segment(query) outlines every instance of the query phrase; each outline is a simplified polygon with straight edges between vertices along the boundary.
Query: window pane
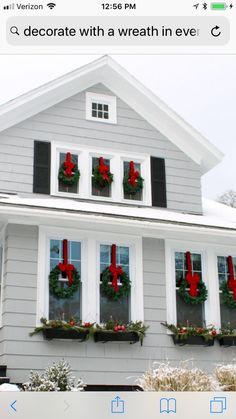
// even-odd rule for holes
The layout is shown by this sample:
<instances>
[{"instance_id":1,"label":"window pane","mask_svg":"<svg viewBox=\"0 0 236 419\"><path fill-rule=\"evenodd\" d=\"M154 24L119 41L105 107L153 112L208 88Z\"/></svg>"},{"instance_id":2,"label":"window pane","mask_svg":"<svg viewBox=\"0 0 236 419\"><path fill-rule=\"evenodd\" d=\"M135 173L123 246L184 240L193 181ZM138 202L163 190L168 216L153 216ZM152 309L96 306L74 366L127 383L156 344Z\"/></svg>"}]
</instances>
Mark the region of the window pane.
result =
<instances>
[{"instance_id":1,"label":"window pane","mask_svg":"<svg viewBox=\"0 0 236 419\"><path fill-rule=\"evenodd\" d=\"M59 299L55 296L50 294L49 297L49 319L55 319L70 320L71 317L75 317L80 318L81 302L81 285L76 293L69 299ZM50 242L50 271L58 265L58 263L63 262L63 241L61 240L52 239ZM74 241L68 241L68 262L73 264L80 274L81 272L81 243ZM68 280L66 279L63 280L62 275L59 279L60 286L63 288L68 286Z\"/></svg>"},{"instance_id":2,"label":"window pane","mask_svg":"<svg viewBox=\"0 0 236 419\"><path fill-rule=\"evenodd\" d=\"M80 287L74 295L69 299L59 299L55 297L56 296L50 294L49 301L49 319L59 319L63 320L68 321L73 317L80 319L81 317L81 297L80 299L82 285L81 287L81 284ZM69 286L66 283L65 284L65 286Z\"/></svg>"},{"instance_id":3,"label":"window pane","mask_svg":"<svg viewBox=\"0 0 236 419\"><path fill-rule=\"evenodd\" d=\"M222 298L222 294L220 294L220 301L221 319L221 326L223 327L228 323L230 323L230 326L236 329L236 310L228 308L223 302Z\"/></svg>"},{"instance_id":4,"label":"window pane","mask_svg":"<svg viewBox=\"0 0 236 419\"><path fill-rule=\"evenodd\" d=\"M100 291L100 322L104 323L108 321L112 318L114 320L118 320L123 322L128 323L130 319L129 310L129 296L121 298L117 301L114 301L109 299L104 295Z\"/></svg>"},{"instance_id":5,"label":"window pane","mask_svg":"<svg viewBox=\"0 0 236 419\"><path fill-rule=\"evenodd\" d=\"M109 245L101 245L100 248L100 259L101 263L109 265L111 261L111 246Z\"/></svg>"},{"instance_id":6,"label":"window pane","mask_svg":"<svg viewBox=\"0 0 236 419\"><path fill-rule=\"evenodd\" d=\"M100 322L107 322L111 317L115 320L119 320L128 323L130 319L130 300L129 296L121 298L116 302L110 299L100 291ZM116 253L116 261L117 265L121 266L125 272L129 275L129 247L117 246ZM102 273L111 263L111 253L112 245L100 245L100 272Z\"/></svg>"},{"instance_id":7,"label":"window pane","mask_svg":"<svg viewBox=\"0 0 236 419\"><path fill-rule=\"evenodd\" d=\"M96 184L93 177L92 178L92 195L95 196L110 197L111 195L111 185L109 185L109 184L104 187L103 188ZM94 170L99 164L99 158L93 157L92 160L92 174ZM110 160L108 159L104 159L104 164L108 166L110 170Z\"/></svg>"},{"instance_id":8,"label":"window pane","mask_svg":"<svg viewBox=\"0 0 236 419\"><path fill-rule=\"evenodd\" d=\"M188 322L193 325L199 326L203 325L204 321L204 304L190 305L192 304L186 304L183 300L179 295L176 289L176 297L177 319L177 323L185 324L188 320ZM186 252L175 252L175 271L176 285L177 289L180 286L182 279L186 277L187 272L186 259ZM201 259L201 254L191 254L192 267L193 273L197 272L201 280L202 278L202 274L201 270L202 266Z\"/></svg>"},{"instance_id":9,"label":"window pane","mask_svg":"<svg viewBox=\"0 0 236 419\"><path fill-rule=\"evenodd\" d=\"M141 201L142 199L142 191L140 191L135 194L126 194L128 193L124 192L124 199L134 200L138 200ZM124 161L124 175L128 175L129 174L130 166L130 162L128 161ZM141 175L141 164L139 163L134 162L135 168L135 170L139 171L140 175Z\"/></svg>"},{"instance_id":10,"label":"window pane","mask_svg":"<svg viewBox=\"0 0 236 419\"><path fill-rule=\"evenodd\" d=\"M192 305L190 304L186 304L178 294L176 291L177 316L177 323L180 324L186 324L186 322L189 322L189 324L197 326L203 326L204 324L204 309L203 304Z\"/></svg>"},{"instance_id":11,"label":"window pane","mask_svg":"<svg viewBox=\"0 0 236 419\"><path fill-rule=\"evenodd\" d=\"M79 182L76 184L69 186L71 185L65 185L63 182L59 181L59 185L58 189L60 192L73 193L78 193ZM59 164L60 166L65 162L66 158L66 153L60 153L60 157ZM78 165L78 155L72 154L71 157L72 157L72 161L73 163Z\"/></svg>"},{"instance_id":12,"label":"window pane","mask_svg":"<svg viewBox=\"0 0 236 419\"><path fill-rule=\"evenodd\" d=\"M61 256L61 241L59 240L50 240L50 257L51 259L55 259L60 260Z\"/></svg>"}]
</instances>

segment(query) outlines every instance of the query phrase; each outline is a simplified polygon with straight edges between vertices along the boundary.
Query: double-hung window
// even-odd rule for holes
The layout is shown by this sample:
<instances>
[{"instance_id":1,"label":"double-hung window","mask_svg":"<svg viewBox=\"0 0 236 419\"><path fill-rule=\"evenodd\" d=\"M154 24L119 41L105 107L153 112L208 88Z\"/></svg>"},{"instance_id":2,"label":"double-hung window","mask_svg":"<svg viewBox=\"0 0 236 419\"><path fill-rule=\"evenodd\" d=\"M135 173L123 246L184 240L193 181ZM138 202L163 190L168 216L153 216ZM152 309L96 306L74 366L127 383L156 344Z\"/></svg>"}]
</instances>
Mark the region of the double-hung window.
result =
<instances>
[{"instance_id":1,"label":"double-hung window","mask_svg":"<svg viewBox=\"0 0 236 419\"><path fill-rule=\"evenodd\" d=\"M185 252L175 252L175 276L176 294L176 298L177 324L184 324L188 323L197 326L201 326L205 323L204 304L187 304L181 297L178 292L180 285L182 280L186 278L187 271L186 254ZM197 273L202 280L202 258L201 254L197 253L191 253L192 271L193 273Z\"/></svg>"},{"instance_id":2,"label":"double-hung window","mask_svg":"<svg viewBox=\"0 0 236 419\"><path fill-rule=\"evenodd\" d=\"M122 297L117 301L112 300L102 293L100 282L100 322L108 322L111 318L114 320L119 320L128 323L130 320L130 296L126 296ZM116 253L116 262L117 266L120 266L127 275L130 276L130 248L127 246L117 246ZM100 277L105 269L111 265L111 252L112 246L108 244L100 244Z\"/></svg>"},{"instance_id":3,"label":"double-hung window","mask_svg":"<svg viewBox=\"0 0 236 419\"><path fill-rule=\"evenodd\" d=\"M101 157L92 157L92 171L91 175L92 189L92 196L95 197L104 197L111 198L112 196L112 185L111 183L107 183L106 185L101 187L98 183L96 183L94 176L94 172L97 167L99 167L101 161ZM111 159L109 158L103 158L102 156L104 166L107 166L108 169L111 170Z\"/></svg>"},{"instance_id":4,"label":"double-hung window","mask_svg":"<svg viewBox=\"0 0 236 419\"><path fill-rule=\"evenodd\" d=\"M69 185L58 179L58 192L61 192L67 194L67 193L74 194L79 194L79 182L77 182L71 185ZM67 153L65 152L60 151L59 154L59 160L58 158L59 164L59 169L63 170L63 169L68 157L67 158ZM69 158L70 158L71 162L77 166L78 168L78 153L74 153L72 152Z\"/></svg>"},{"instance_id":5,"label":"double-hung window","mask_svg":"<svg viewBox=\"0 0 236 419\"><path fill-rule=\"evenodd\" d=\"M80 286L73 296L68 299L58 298L51 293L49 293L49 319L59 319L68 321L73 318L81 319L81 307L82 285L82 281ZM56 267L59 263L63 263L63 239L50 239L50 271ZM81 242L80 241L68 241L68 263L73 264L76 269L81 276ZM62 273L59 278L59 285L61 288L68 287L68 278Z\"/></svg>"},{"instance_id":6,"label":"double-hung window","mask_svg":"<svg viewBox=\"0 0 236 419\"><path fill-rule=\"evenodd\" d=\"M217 259L218 272L219 290L220 305L221 327L222 327L226 326L229 322L231 327L236 328L236 321L235 310L228 307L227 306L223 301L222 296L222 292L220 289L221 285L226 281L227 282L229 278L229 271L227 257L225 256L218 256ZM232 257L233 267L234 267L234 271L236 274L236 257Z\"/></svg>"}]
</instances>

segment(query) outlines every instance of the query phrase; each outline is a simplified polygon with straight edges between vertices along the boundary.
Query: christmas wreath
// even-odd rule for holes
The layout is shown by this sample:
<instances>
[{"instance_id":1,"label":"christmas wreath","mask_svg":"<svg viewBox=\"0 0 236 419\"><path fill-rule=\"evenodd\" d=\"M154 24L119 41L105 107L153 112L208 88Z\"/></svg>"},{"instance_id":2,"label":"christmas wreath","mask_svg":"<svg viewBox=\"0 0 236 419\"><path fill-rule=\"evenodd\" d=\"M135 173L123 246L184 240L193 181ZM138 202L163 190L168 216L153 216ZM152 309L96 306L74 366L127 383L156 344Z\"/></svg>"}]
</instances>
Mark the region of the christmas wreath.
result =
<instances>
[{"instance_id":1,"label":"christmas wreath","mask_svg":"<svg viewBox=\"0 0 236 419\"><path fill-rule=\"evenodd\" d=\"M139 171L135 171L135 166L133 161L130 161L129 173L125 175L123 180L124 192L130 195L135 195L137 192L142 191L143 187L143 182L144 180L140 175Z\"/></svg>"},{"instance_id":2,"label":"christmas wreath","mask_svg":"<svg viewBox=\"0 0 236 419\"><path fill-rule=\"evenodd\" d=\"M109 167L108 166L104 164L104 159L105 158L101 157L99 159L99 165L94 168L93 174L94 180L97 185L102 188L112 183L113 181L113 175L110 171Z\"/></svg>"},{"instance_id":3,"label":"christmas wreath","mask_svg":"<svg viewBox=\"0 0 236 419\"><path fill-rule=\"evenodd\" d=\"M131 286L131 283L127 274L123 271L122 267L116 265L116 245L112 244L112 262L110 266L105 269L101 275L101 283L102 281L101 287L102 291L106 296L115 301L119 300L121 297L129 295L130 290ZM120 281L121 285L118 284L118 280Z\"/></svg>"},{"instance_id":4,"label":"christmas wreath","mask_svg":"<svg viewBox=\"0 0 236 419\"><path fill-rule=\"evenodd\" d=\"M186 252L186 257L187 271L186 278L182 279L178 292L181 297L185 302L185 303L194 305L203 303L207 299L208 293L205 283L202 281L197 273L192 273L192 267L191 256L190 252Z\"/></svg>"},{"instance_id":5,"label":"christmas wreath","mask_svg":"<svg viewBox=\"0 0 236 419\"><path fill-rule=\"evenodd\" d=\"M49 275L49 287L50 293L58 298L62 298L64 299L72 297L73 295L78 289L80 285L80 276L78 272L75 268L73 264L68 264L68 242L65 238L63 241L63 263L59 263L54 269L52 269ZM61 286L61 283L59 282L59 278L61 275L66 278L68 278L68 284L65 286Z\"/></svg>"},{"instance_id":6,"label":"christmas wreath","mask_svg":"<svg viewBox=\"0 0 236 419\"><path fill-rule=\"evenodd\" d=\"M80 176L80 172L77 165L72 160L71 153L67 152L66 156L66 160L62 163L59 169L58 178L61 182L68 186L71 186L78 183Z\"/></svg>"},{"instance_id":7,"label":"christmas wreath","mask_svg":"<svg viewBox=\"0 0 236 419\"><path fill-rule=\"evenodd\" d=\"M228 256L227 260L228 264L229 276L229 280L223 282L220 288L222 291L222 299L223 301L227 306L228 307L232 309L236 308L236 280L234 277L234 268L233 263L232 256Z\"/></svg>"}]
</instances>

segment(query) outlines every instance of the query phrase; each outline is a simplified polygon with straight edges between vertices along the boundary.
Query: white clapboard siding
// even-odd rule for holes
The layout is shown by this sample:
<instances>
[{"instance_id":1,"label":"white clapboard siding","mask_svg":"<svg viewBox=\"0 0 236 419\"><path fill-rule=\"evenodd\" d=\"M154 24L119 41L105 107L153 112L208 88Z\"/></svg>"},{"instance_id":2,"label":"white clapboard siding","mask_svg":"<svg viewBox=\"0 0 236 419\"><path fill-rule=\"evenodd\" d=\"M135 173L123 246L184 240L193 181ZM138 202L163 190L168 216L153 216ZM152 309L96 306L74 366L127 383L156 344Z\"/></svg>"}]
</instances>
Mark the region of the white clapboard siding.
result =
<instances>
[{"instance_id":1,"label":"white clapboard siding","mask_svg":"<svg viewBox=\"0 0 236 419\"><path fill-rule=\"evenodd\" d=\"M6 163L0 166L0 191L31 194L33 189L33 140L66 142L93 147L112 148L116 150L127 152L139 152L166 159L167 197L168 208L175 210L198 213L202 212L201 197L200 168L190 158L181 151L168 139L155 129L118 97L117 106L118 117L117 124L109 124L93 121L86 121L85 116L85 92L82 92L28 119L13 127L6 130L0 134L0 163ZM100 84L90 88L89 91L107 94L112 93L104 86Z\"/></svg>"}]
</instances>

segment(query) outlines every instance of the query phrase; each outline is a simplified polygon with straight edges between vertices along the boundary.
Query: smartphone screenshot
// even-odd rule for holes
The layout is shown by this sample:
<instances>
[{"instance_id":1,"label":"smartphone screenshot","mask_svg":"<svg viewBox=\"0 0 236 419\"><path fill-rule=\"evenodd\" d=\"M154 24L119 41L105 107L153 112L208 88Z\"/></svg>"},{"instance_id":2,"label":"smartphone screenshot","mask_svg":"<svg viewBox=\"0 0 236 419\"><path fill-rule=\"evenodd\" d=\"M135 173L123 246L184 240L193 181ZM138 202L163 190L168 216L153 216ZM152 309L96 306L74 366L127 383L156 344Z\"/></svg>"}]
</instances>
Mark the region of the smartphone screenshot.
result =
<instances>
[{"instance_id":1,"label":"smartphone screenshot","mask_svg":"<svg viewBox=\"0 0 236 419\"><path fill-rule=\"evenodd\" d=\"M0 419L100 419L217 418L234 419L236 409L236 147L235 136L236 68L236 1L154 0L109 1L93 0L86 2L56 0L16 1L2 0L0 6L0 385Z\"/></svg>"}]
</instances>

